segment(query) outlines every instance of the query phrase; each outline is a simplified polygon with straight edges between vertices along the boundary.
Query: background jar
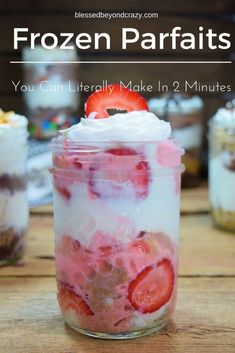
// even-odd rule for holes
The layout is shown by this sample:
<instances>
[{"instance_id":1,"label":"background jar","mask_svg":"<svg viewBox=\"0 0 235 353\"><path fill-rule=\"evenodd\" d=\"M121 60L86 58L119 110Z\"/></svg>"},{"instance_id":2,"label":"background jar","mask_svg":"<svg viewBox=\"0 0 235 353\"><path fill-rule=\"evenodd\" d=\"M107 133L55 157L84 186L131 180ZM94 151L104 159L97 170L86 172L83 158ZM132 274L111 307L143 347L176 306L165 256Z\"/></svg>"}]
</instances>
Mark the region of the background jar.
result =
<instances>
[{"instance_id":1,"label":"background jar","mask_svg":"<svg viewBox=\"0 0 235 353\"><path fill-rule=\"evenodd\" d=\"M235 232L235 102L228 102L226 108L221 108L209 122L209 189L212 215L215 225L229 231Z\"/></svg>"},{"instance_id":2,"label":"background jar","mask_svg":"<svg viewBox=\"0 0 235 353\"><path fill-rule=\"evenodd\" d=\"M24 94L24 99L26 104L27 114L29 121L29 130L32 137L41 139L50 138L56 135L59 129L63 129L69 127L78 121L77 114L80 99L76 87L78 79L78 64L74 63L68 64L55 62L62 61L77 61L78 57L75 50L49 49L45 49L40 46L36 46L33 50L27 47L23 48L23 59L26 63L24 65L24 83L27 88ZM31 63L34 61L42 61L42 63Z\"/></svg>"},{"instance_id":3,"label":"background jar","mask_svg":"<svg viewBox=\"0 0 235 353\"><path fill-rule=\"evenodd\" d=\"M170 122L172 129L172 135L176 140L180 142L181 147L185 150L185 154L182 157L182 162L185 166L185 170L182 176L182 187L191 187L198 186L200 179L201 157L203 130L203 102L199 96L195 96L191 97L185 94L176 94L172 93L172 94L165 95L159 98L151 98L148 103L150 111L156 114L158 118L163 119Z\"/></svg>"},{"instance_id":4,"label":"background jar","mask_svg":"<svg viewBox=\"0 0 235 353\"><path fill-rule=\"evenodd\" d=\"M27 140L28 134L26 126L19 129L4 130L0 129L0 212L1 216L0 221L0 265L4 265L15 262L23 256L25 248L26 235L28 224L28 207L27 192L26 171L27 149Z\"/></svg>"},{"instance_id":5,"label":"background jar","mask_svg":"<svg viewBox=\"0 0 235 353\"><path fill-rule=\"evenodd\" d=\"M176 300L180 186L182 168L180 161L182 150L172 141L137 143L117 143L77 144L58 138L52 144L53 155L54 221L56 237L56 258L58 297L61 310L66 322L77 331L96 337L107 338L129 338L141 336L158 330L166 324L173 312ZM158 283L159 274L167 297L161 297L154 285L147 288L142 280L145 275L151 283Z\"/></svg>"}]
</instances>

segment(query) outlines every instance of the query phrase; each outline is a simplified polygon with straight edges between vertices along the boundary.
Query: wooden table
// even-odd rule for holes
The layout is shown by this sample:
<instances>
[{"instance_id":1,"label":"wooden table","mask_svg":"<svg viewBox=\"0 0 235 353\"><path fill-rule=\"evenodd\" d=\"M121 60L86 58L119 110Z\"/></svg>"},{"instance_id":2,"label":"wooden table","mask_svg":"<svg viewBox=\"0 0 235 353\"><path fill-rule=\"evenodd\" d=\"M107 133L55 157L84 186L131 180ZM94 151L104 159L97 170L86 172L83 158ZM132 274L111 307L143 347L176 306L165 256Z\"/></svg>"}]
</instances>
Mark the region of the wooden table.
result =
<instances>
[{"instance_id":1,"label":"wooden table","mask_svg":"<svg viewBox=\"0 0 235 353\"><path fill-rule=\"evenodd\" d=\"M206 188L202 187L191 191L187 190L183 192L182 205L179 280L178 298L176 311L171 322L160 333L129 341L108 341L95 339L80 335L64 325L56 300L56 292L54 262L54 238L52 224L51 206L33 210L31 214L27 254L24 260L18 265L0 268L0 353L126 353L130 351L134 353L182 353L235 353L235 235L222 231L214 229L208 212L209 208Z\"/></svg>"}]
</instances>

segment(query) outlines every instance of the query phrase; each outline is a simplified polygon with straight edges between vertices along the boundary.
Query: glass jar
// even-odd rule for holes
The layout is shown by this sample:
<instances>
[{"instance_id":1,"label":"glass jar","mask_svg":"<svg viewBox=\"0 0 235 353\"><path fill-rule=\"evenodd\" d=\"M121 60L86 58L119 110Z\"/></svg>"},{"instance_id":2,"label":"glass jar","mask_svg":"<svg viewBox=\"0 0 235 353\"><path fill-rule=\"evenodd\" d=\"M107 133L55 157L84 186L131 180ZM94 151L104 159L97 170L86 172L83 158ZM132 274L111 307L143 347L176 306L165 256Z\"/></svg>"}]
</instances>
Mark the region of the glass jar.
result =
<instances>
[{"instance_id":1,"label":"glass jar","mask_svg":"<svg viewBox=\"0 0 235 353\"><path fill-rule=\"evenodd\" d=\"M176 299L179 220L180 185L182 166L180 162L182 151L174 140L140 143L119 143L111 142L78 144L61 136L53 140L52 146L53 158L54 212L54 222L56 238L56 272L59 304L66 323L74 329L88 335L101 338L123 339L142 336L159 330L167 323L173 312Z\"/></svg>"},{"instance_id":2,"label":"glass jar","mask_svg":"<svg viewBox=\"0 0 235 353\"><path fill-rule=\"evenodd\" d=\"M203 130L202 121L203 123L203 103L200 97L196 96L190 97L185 94L171 94L162 96L161 98L151 98L148 103L150 111L156 114L158 118L163 119L170 122L172 129L172 134L175 139L179 141L181 146L186 151L182 158L182 162L185 166L185 170L182 176L182 187L191 187L198 186L200 179L201 157L202 140Z\"/></svg>"},{"instance_id":3,"label":"glass jar","mask_svg":"<svg viewBox=\"0 0 235 353\"><path fill-rule=\"evenodd\" d=\"M11 113L3 113L1 110L0 115L0 201L0 212L1 216L0 221L0 265L4 265L15 262L23 256L25 245L25 238L28 225L28 206L26 184L27 135L27 121L24 117Z\"/></svg>"},{"instance_id":4,"label":"glass jar","mask_svg":"<svg viewBox=\"0 0 235 353\"><path fill-rule=\"evenodd\" d=\"M79 94L76 89L78 77L78 64L55 63L59 61L77 61L78 59L75 50L50 49L45 49L41 46L36 46L33 50L25 46L23 52L23 60L27 62L24 65L24 83L26 87L24 91L24 97L27 109L27 115L29 119L29 130L32 137L40 139L45 139L50 138L56 135L59 129L64 129L69 127L78 121L77 115L77 111L79 104ZM34 61L43 61L40 63L34 63Z\"/></svg>"},{"instance_id":5,"label":"glass jar","mask_svg":"<svg viewBox=\"0 0 235 353\"><path fill-rule=\"evenodd\" d=\"M209 122L209 145L210 149L209 158L209 187L212 215L215 225L229 231L235 232L235 101L228 102L225 108L220 108L215 115Z\"/></svg>"}]
</instances>

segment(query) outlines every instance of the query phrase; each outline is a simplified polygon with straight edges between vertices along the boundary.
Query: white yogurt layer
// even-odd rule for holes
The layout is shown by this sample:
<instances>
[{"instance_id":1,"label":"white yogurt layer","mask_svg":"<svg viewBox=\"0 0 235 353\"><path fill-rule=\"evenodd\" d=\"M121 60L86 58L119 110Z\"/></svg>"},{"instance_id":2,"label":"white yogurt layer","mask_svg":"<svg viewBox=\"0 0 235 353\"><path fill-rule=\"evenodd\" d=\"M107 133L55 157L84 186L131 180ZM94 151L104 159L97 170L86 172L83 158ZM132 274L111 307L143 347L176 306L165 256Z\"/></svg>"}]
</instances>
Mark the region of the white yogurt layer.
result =
<instances>
[{"instance_id":1,"label":"white yogurt layer","mask_svg":"<svg viewBox=\"0 0 235 353\"><path fill-rule=\"evenodd\" d=\"M169 138L171 134L171 128L169 123L159 119L152 113L145 111L132 111L132 112L121 114L116 114L106 119L93 119L93 113L86 119L82 118L80 122L68 129L60 131L63 136L73 141L82 142L111 142L115 141L126 142L137 142L156 141L165 140Z\"/></svg>"},{"instance_id":2,"label":"white yogurt layer","mask_svg":"<svg viewBox=\"0 0 235 353\"><path fill-rule=\"evenodd\" d=\"M174 99L169 97L151 98L148 102L149 110L157 115L162 116L167 112L167 113L174 114L189 114L194 112L201 111L203 108L203 103L202 99L198 96L194 96L189 98L185 98L178 94L174 94Z\"/></svg>"},{"instance_id":3,"label":"white yogurt layer","mask_svg":"<svg viewBox=\"0 0 235 353\"><path fill-rule=\"evenodd\" d=\"M220 155L211 159L209 163L209 173L210 191L210 195L211 203L213 208L220 208L225 211L235 211L235 172L230 170L226 168L223 164L222 156Z\"/></svg>"},{"instance_id":4,"label":"white yogurt layer","mask_svg":"<svg viewBox=\"0 0 235 353\"><path fill-rule=\"evenodd\" d=\"M4 113L0 110L0 145L1 149L0 158L0 174L21 174L25 173L25 169L27 154L27 139L28 135L27 128L28 120L23 116L12 113Z\"/></svg>"},{"instance_id":5,"label":"white yogurt layer","mask_svg":"<svg viewBox=\"0 0 235 353\"><path fill-rule=\"evenodd\" d=\"M54 220L56 233L58 237L68 234L72 237L79 240L83 246L89 246L92 238L96 232L101 232L119 240L124 243L130 243L142 231L154 233L160 232L165 234L176 244L178 240L179 224L179 195L175 190L175 184L174 175L163 176L156 179L153 175L153 181L150 183L148 195L145 200L132 200L123 198L110 200L99 198L91 200L89 196L88 187L85 182L81 182L79 187L77 184L69 188L72 196L69 201L64 199L55 189L54 193Z\"/></svg>"},{"instance_id":6,"label":"white yogurt layer","mask_svg":"<svg viewBox=\"0 0 235 353\"><path fill-rule=\"evenodd\" d=\"M0 196L0 226L2 230L10 228L14 228L15 232L19 232L26 229L28 224L28 205L27 194L26 190L24 191L16 191L13 195L6 191L1 191Z\"/></svg>"}]
</instances>

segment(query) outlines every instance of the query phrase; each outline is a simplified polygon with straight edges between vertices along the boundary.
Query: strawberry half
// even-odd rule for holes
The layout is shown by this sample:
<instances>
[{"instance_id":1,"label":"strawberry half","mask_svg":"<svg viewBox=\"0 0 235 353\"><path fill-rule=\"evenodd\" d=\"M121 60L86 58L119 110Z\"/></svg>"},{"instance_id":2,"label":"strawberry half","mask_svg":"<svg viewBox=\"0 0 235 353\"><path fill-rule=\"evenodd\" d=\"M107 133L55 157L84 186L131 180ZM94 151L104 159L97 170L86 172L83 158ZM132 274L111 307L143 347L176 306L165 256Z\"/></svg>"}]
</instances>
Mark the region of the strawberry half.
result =
<instances>
[{"instance_id":1,"label":"strawberry half","mask_svg":"<svg viewBox=\"0 0 235 353\"><path fill-rule=\"evenodd\" d=\"M137 310L143 313L151 313L157 310L167 303L171 297L173 291L174 285L174 271L171 262L167 259L162 259L158 264L150 266L145 267L136 277L129 285L128 292L128 298L133 307Z\"/></svg>"},{"instance_id":2,"label":"strawberry half","mask_svg":"<svg viewBox=\"0 0 235 353\"><path fill-rule=\"evenodd\" d=\"M67 284L62 283L60 286L58 296L58 300L60 304L62 311L66 311L70 309L75 310L77 314L78 315L93 316L94 314L91 310L87 303L77 294L76 294L71 286Z\"/></svg>"},{"instance_id":3,"label":"strawberry half","mask_svg":"<svg viewBox=\"0 0 235 353\"><path fill-rule=\"evenodd\" d=\"M128 148L113 148L99 154L96 159L93 160L93 163L90 169L90 180L89 184L91 192L98 197L109 198L132 197L145 199L148 193L148 188L150 176L149 166L148 163L142 160L142 156L132 149Z\"/></svg>"},{"instance_id":4,"label":"strawberry half","mask_svg":"<svg viewBox=\"0 0 235 353\"><path fill-rule=\"evenodd\" d=\"M120 112L127 112L144 110L148 110L148 106L144 98L138 93L130 90L117 84L112 84L106 87L108 88L93 93L89 97L85 105L85 114L87 118L92 112L96 112L95 118L108 118L113 110L113 113Z\"/></svg>"}]
</instances>

